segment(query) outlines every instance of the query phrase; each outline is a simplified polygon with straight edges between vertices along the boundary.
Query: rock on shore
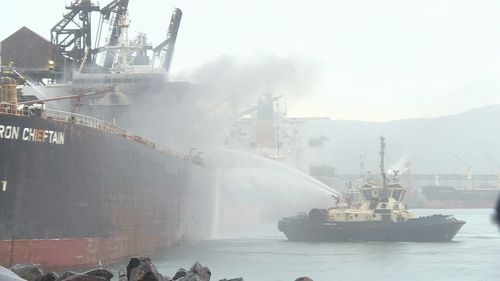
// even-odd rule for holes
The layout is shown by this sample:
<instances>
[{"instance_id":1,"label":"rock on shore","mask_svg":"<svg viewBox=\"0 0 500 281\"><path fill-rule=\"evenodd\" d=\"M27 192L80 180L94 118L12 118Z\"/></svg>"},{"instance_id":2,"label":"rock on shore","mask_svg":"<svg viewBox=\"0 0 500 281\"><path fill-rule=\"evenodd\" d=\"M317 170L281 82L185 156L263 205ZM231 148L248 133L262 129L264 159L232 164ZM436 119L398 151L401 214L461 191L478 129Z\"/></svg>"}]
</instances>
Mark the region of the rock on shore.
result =
<instances>
[{"instance_id":1,"label":"rock on shore","mask_svg":"<svg viewBox=\"0 0 500 281\"><path fill-rule=\"evenodd\" d=\"M42 269L39 265L31 263L24 263L15 265L9 269L0 266L0 281L111 281L113 274L108 270L99 268L80 273L68 271L59 275L53 272L44 273ZM120 270L119 281L210 281L211 275L210 268L202 266L199 262L195 262L188 271L182 267L174 274L172 278L165 276L158 272L157 268L148 257L134 257L130 259L125 272ZM230 279L222 279L218 281L245 281L241 277ZM314 281L307 277L300 277L294 281Z\"/></svg>"}]
</instances>

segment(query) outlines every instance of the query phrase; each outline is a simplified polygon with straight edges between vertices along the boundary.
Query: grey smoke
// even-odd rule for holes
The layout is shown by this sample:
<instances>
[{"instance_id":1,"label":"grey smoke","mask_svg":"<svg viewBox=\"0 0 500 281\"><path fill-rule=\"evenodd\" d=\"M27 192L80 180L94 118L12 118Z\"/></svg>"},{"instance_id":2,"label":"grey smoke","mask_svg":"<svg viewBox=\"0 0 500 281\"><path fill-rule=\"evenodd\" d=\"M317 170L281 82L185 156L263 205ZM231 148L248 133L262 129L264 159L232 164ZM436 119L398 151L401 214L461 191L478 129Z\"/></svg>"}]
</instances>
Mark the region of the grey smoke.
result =
<instances>
[{"instance_id":1,"label":"grey smoke","mask_svg":"<svg viewBox=\"0 0 500 281\"><path fill-rule=\"evenodd\" d=\"M137 133L145 135L154 140L185 151L191 147L215 146L223 143L232 124L237 121L237 113L257 105L259 98L266 94L272 94L273 96L284 95L283 101L290 97L298 99L305 98L316 82L316 79L323 69L319 63L303 58L292 58L269 55L257 55L245 60L229 56L223 56L206 63L195 69L186 70L174 76L170 81L185 81L189 82L188 90L181 93L171 89L165 89L141 103L135 105L126 124L135 123L134 127L138 128Z\"/></svg>"},{"instance_id":2,"label":"grey smoke","mask_svg":"<svg viewBox=\"0 0 500 281\"><path fill-rule=\"evenodd\" d=\"M282 95L286 97L305 97L310 92L322 70L321 63L304 58L292 58L261 54L249 58L245 60L230 56L223 56L208 62L196 69L179 73L177 79L195 82L206 86L206 91L201 98L199 105L207 107L227 99L240 109L256 104L259 97L265 94Z\"/></svg>"}]
</instances>

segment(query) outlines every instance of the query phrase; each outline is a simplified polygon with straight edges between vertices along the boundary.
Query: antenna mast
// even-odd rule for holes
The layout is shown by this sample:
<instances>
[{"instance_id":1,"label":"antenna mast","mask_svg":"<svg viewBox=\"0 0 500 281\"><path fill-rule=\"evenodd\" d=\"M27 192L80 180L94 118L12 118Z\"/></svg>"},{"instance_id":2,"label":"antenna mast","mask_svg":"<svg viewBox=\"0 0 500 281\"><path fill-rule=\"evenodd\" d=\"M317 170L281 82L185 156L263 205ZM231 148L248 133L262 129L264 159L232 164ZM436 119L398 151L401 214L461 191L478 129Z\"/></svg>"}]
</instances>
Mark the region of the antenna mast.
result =
<instances>
[{"instance_id":1,"label":"antenna mast","mask_svg":"<svg viewBox=\"0 0 500 281\"><path fill-rule=\"evenodd\" d=\"M381 193L379 194L379 198L381 202L388 202L387 180L387 176L386 176L384 163L385 153L385 139L382 135L380 138L380 167L382 178L382 184Z\"/></svg>"},{"instance_id":2,"label":"antenna mast","mask_svg":"<svg viewBox=\"0 0 500 281\"><path fill-rule=\"evenodd\" d=\"M384 164L385 152L385 139L382 135L380 138L380 169L382 177L383 184L383 188L385 188L387 183Z\"/></svg>"}]
</instances>

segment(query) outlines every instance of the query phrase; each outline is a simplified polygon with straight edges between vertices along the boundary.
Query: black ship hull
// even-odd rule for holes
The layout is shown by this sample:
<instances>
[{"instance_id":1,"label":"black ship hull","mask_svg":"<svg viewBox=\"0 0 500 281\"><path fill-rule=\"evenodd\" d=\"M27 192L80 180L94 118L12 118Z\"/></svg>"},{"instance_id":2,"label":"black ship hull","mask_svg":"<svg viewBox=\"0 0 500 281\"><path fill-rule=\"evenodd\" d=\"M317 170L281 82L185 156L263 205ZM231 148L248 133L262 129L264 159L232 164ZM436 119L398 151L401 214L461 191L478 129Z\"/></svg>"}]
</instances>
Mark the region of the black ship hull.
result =
<instances>
[{"instance_id":1,"label":"black ship hull","mask_svg":"<svg viewBox=\"0 0 500 281\"><path fill-rule=\"evenodd\" d=\"M61 269L91 266L153 252L171 245L209 237L212 219L214 195L211 173L207 168L195 164L186 156L176 154L136 136L129 135L113 127L105 128L101 123L81 125L76 118L68 120L0 114L0 212L0 264L8 266L13 263L30 261L41 264L50 269Z\"/></svg>"},{"instance_id":2,"label":"black ship hull","mask_svg":"<svg viewBox=\"0 0 500 281\"><path fill-rule=\"evenodd\" d=\"M452 217L440 215L416 218L403 222L383 221L361 222L326 222L320 223L311 221L306 217L296 217L284 218L279 221L278 227L286 236L288 240L295 241L334 242L355 242L370 241L393 242L444 242L451 241L465 222L456 219Z\"/></svg>"},{"instance_id":3,"label":"black ship hull","mask_svg":"<svg viewBox=\"0 0 500 281\"><path fill-rule=\"evenodd\" d=\"M474 189L470 190L460 189L450 186L422 186L422 193L425 198L424 207L429 208L493 208L495 205L497 200L500 195L500 190L496 189Z\"/></svg>"}]
</instances>

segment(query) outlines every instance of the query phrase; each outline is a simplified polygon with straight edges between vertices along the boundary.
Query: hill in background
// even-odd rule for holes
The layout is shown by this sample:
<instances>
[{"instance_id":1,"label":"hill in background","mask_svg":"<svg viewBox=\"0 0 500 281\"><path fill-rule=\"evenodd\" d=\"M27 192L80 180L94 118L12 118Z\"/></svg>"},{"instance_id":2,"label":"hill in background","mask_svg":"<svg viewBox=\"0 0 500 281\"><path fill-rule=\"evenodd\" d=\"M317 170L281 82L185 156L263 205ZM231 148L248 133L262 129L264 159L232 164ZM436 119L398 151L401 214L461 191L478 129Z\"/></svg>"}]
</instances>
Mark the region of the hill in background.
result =
<instances>
[{"instance_id":1,"label":"hill in background","mask_svg":"<svg viewBox=\"0 0 500 281\"><path fill-rule=\"evenodd\" d=\"M309 162L320 162L333 165L339 174L357 174L360 170L360 154L366 154L365 166L370 170L377 172L378 166L379 136L385 136L387 145L386 162L389 169L404 169L404 163L410 160L414 174L460 174L465 170L455 155L457 155L472 168L472 172L476 174L497 174L498 168L488 159L487 154L500 163L500 105L494 105L474 109L455 115L433 118L423 118L399 120L386 122L369 122L336 120L311 122L306 127L306 135L313 138L323 136L329 139L325 144L320 154L316 154Z\"/></svg>"}]
</instances>

